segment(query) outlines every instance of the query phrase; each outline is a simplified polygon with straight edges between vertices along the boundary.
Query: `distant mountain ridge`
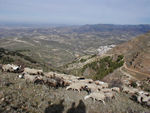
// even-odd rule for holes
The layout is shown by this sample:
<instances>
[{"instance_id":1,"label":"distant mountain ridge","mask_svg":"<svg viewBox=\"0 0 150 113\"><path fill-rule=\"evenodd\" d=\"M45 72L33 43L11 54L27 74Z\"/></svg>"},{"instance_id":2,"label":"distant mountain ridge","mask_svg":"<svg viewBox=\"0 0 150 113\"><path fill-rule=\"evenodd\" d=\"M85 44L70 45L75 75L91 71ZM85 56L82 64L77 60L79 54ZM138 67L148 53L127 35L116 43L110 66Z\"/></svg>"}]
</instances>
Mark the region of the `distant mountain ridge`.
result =
<instances>
[{"instance_id":1,"label":"distant mountain ridge","mask_svg":"<svg viewBox=\"0 0 150 113\"><path fill-rule=\"evenodd\" d=\"M81 33L90 32L99 32L99 31L103 32L107 32L110 31L108 32L117 31L115 32L119 31L117 32L121 31L123 32L124 31L133 32L137 33L135 32L144 33L145 33L149 31L150 29L150 25L148 24L132 25L123 25L107 24L96 24L92 25L86 24L88 25L74 26L68 26L72 29L69 29L73 31L71 32L77 32ZM65 27L61 27L63 28L67 27L66 25Z\"/></svg>"},{"instance_id":2,"label":"distant mountain ridge","mask_svg":"<svg viewBox=\"0 0 150 113\"><path fill-rule=\"evenodd\" d=\"M57 24L32 24L28 23L27 25L27 23L23 24L19 23L0 23L0 28L9 27L14 28L12 27L17 28L19 27L26 28L30 27L28 28L53 28L58 29L62 31L71 32L78 32L82 33L89 32L99 32L99 31L103 32L114 31L120 31L124 30L125 31L134 31L144 33L148 32L150 29L150 24L146 24L132 25L127 25L111 24L94 24L78 25L73 25ZM65 28L65 30L61 30L63 29Z\"/></svg>"}]
</instances>

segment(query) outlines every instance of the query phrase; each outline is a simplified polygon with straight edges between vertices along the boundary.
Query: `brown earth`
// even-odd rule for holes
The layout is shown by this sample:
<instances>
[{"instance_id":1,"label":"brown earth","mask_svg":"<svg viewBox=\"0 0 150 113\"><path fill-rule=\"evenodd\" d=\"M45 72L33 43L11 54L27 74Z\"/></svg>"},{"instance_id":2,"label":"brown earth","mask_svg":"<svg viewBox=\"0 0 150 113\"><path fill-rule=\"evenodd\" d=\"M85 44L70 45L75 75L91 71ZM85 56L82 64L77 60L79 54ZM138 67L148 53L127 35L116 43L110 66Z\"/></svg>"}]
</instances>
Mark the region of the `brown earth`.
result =
<instances>
[{"instance_id":1,"label":"brown earth","mask_svg":"<svg viewBox=\"0 0 150 113\"><path fill-rule=\"evenodd\" d=\"M84 96L88 93L84 91L78 92L70 90L68 91L64 89L66 88L59 88L57 89L53 88L40 84L35 84L27 82L23 79L18 79L18 74L8 73L4 73L0 72L0 112L5 113L57 113L115 113L133 113L135 112L142 113L144 112L149 113L150 109L146 107L144 107L137 103L129 99L129 95L123 93L117 94L115 99L107 100L106 101L106 105L105 105L101 102L95 102L91 100L93 99L85 100L84 101Z\"/></svg>"},{"instance_id":2,"label":"brown earth","mask_svg":"<svg viewBox=\"0 0 150 113\"><path fill-rule=\"evenodd\" d=\"M127 68L128 68L136 73L141 74L142 77L142 73L144 75L150 75L150 32L144 35L142 35L131 40L127 42L115 47L115 48L108 52L111 52L109 53L123 54L125 56L125 60Z\"/></svg>"}]
</instances>

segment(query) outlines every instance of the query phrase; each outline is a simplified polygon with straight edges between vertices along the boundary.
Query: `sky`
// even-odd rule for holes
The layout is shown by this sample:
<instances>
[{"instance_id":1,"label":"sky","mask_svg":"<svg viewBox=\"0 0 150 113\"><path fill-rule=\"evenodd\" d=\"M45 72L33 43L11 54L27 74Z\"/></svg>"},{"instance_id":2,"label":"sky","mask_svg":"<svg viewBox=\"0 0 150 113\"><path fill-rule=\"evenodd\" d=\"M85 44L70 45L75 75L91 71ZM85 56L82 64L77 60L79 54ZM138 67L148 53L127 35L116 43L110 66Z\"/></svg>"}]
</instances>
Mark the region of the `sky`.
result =
<instances>
[{"instance_id":1,"label":"sky","mask_svg":"<svg viewBox=\"0 0 150 113\"><path fill-rule=\"evenodd\" d=\"M51 24L69 24L73 25L84 24L150 24L150 0L0 0L0 22L14 22L25 23L32 23Z\"/></svg>"}]
</instances>

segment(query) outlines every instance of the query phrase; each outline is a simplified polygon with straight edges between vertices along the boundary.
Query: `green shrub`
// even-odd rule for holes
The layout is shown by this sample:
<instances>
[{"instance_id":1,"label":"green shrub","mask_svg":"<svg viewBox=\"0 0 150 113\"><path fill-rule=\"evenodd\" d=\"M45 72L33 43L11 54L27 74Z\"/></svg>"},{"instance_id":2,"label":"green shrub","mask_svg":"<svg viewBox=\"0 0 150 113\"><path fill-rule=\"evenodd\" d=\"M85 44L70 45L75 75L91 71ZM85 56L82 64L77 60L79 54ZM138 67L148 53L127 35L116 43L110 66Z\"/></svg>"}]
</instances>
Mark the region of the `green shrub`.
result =
<instances>
[{"instance_id":1,"label":"green shrub","mask_svg":"<svg viewBox=\"0 0 150 113\"><path fill-rule=\"evenodd\" d=\"M14 62L13 58L7 57L2 57L1 59L1 63L4 64L6 64Z\"/></svg>"},{"instance_id":2,"label":"green shrub","mask_svg":"<svg viewBox=\"0 0 150 113\"><path fill-rule=\"evenodd\" d=\"M124 57L123 55L119 55L117 59L117 62L121 61Z\"/></svg>"},{"instance_id":3,"label":"green shrub","mask_svg":"<svg viewBox=\"0 0 150 113\"><path fill-rule=\"evenodd\" d=\"M110 73L111 73L116 69L122 66L124 62L123 60L123 56L121 55L120 54L115 62L114 60L113 62L112 57L108 56L101 59L97 61L91 63L84 66L81 71L82 73L84 72L86 68L90 68L91 69L95 72L97 73L93 76L93 79L98 80L96 79L101 79Z\"/></svg>"},{"instance_id":4,"label":"green shrub","mask_svg":"<svg viewBox=\"0 0 150 113\"><path fill-rule=\"evenodd\" d=\"M19 53L19 51L10 51L6 49L0 48L0 57L1 55L0 59L1 58L1 62L4 63L9 63L14 62L12 58L8 57L2 57L4 55L9 56L7 55L12 56L18 56L25 59L26 60L32 63L37 63L37 62L28 56L22 55L24 54ZM22 51L26 51L24 50L22 50ZM20 51L21 51L21 50L20 50Z\"/></svg>"}]
</instances>

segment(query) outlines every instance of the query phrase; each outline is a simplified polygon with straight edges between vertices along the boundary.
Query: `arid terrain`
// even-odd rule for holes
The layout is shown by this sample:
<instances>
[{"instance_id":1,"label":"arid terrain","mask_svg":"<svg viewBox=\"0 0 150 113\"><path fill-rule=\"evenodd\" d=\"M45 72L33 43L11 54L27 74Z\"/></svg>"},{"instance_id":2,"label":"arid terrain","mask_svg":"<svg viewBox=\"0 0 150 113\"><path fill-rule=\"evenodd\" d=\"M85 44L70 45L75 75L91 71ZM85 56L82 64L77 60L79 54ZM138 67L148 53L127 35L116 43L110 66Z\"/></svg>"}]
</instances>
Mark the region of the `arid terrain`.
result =
<instances>
[{"instance_id":1,"label":"arid terrain","mask_svg":"<svg viewBox=\"0 0 150 113\"><path fill-rule=\"evenodd\" d=\"M96 25L90 25L76 26L54 27L39 28L33 27L4 27L0 28L0 47L3 48L15 51L17 50L21 50L20 52L25 55L29 56L40 62L59 67L63 65L73 61L76 58L81 56L86 55L96 54L99 47L102 46L113 45L111 44L117 45L119 44L127 41L138 35L145 33L150 30L150 26L148 25L116 25L98 24ZM26 51L21 51L24 50Z\"/></svg>"},{"instance_id":2,"label":"arid terrain","mask_svg":"<svg viewBox=\"0 0 150 113\"><path fill-rule=\"evenodd\" d=\"M99 25L69 26L62 27L40 28L22 28L4 27L0 28L0 95L0 112L5 113L150 113L150 38L150 25L106 25Z\"/></svg>"},{"instance_id":3,"label":"arid terrain","mask_svg":"<svg viewBox=\"0 0 150 113\"><path fill-rule=\"evenodd\" d=\"M37 112L41 113L45 112L46 113L63 113L67 112L68 113L104 113L108 112L113 113L113 112L118 113L128 112L131 113L144 112L149 113L149 108L141 105L131 100L130 101L130 96L129 94L121 93L116 95L115 99L110 99L106 101L106 105L105 105L101 102L96 101L92 101L92 99L86 100L84 100L84 96L88 93L84 91L79 92L70 90L66 91L65 88L59 88L57 89L43 85L30 83L25 81L24 79L20 79L18 78L18 74L8 73L4 73L0 72L0 112L7 113L13 112L28 113L37 113ZM75 103L75 107L72 107L73 103ZM70 108L73 111L69 111Z\"/></svg>"},{"instance_id":4,"label":"arid terrain","mask_svg":"<svg viewBox=\"0 0 150 113\"><path fill-rule=\"evenodd\" d=\"M150 75L150 69L149 71L150 67L150 33L146 33L148 34L142 35L128 42L118 46L111 51L113 53L123 54L125 57L125 61L126 61L125 65L126 69L136 74L140 74L144 76L146 76Z\"/></svg>"}]
</instances>

